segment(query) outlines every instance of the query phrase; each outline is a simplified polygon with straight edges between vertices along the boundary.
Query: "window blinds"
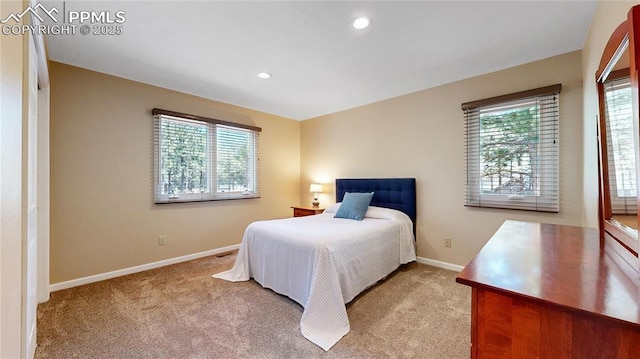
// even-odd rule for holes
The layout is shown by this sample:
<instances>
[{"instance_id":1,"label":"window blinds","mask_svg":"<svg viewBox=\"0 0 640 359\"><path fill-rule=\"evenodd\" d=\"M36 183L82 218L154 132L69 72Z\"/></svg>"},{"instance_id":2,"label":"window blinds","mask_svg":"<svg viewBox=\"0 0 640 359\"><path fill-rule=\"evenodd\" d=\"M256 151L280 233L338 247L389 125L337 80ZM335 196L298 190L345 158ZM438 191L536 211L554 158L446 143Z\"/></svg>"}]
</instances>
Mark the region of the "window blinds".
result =
<instances>
[{"instance_id":1,"label":"window blinds","mask_svg":"<svg viewBox=\"0 0 640 359\"><path fill-rule=\"evenodd\" d=\"M604 83L605 110L607 145L607 155L612 214L637 214L636 169L633 120L632 113L631 84L629 76L610 80Z\"/></svg>"},{"instance_id":2,"label":"window blinds","mask_svg":"<svg viewBox=\"0 0 640 359\"><path fill-rule=\"evenodd\" d=\"M152 112L154 116L154 191L155 203L164 203L254 198L259 197L259 127L247 126L196 116L155 109Z\"/></svg>"},{"instance_id":3,"label":"window blinds","mask_svg":"<svg viewBox=\"0 0 640 359\"><path fill-rule=\"evenodd\" d=\"M561 84L547 87L463 104L465 124L465 206L529 210L549 212L559 212L559 96Z\"/></svg>"}]
</instances>

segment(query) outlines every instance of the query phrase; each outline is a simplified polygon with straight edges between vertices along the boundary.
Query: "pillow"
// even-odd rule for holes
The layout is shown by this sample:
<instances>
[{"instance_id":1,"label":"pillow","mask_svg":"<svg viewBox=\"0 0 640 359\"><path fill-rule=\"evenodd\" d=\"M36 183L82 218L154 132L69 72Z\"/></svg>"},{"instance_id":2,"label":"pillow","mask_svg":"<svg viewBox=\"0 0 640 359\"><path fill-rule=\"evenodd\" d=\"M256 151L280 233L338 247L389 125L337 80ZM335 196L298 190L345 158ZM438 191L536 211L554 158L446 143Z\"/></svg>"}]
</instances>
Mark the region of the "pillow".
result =
<instances>
[{"instance_id":1,"label":"pillow","mask_svg":"<svg viewBox=\"0 0 640 359\"><path fill-rule=\"evenodd\" d=\"M388 208L379 207L373 206L369 206L364 218L387 219L395 219L399 216L407 216L403 212L396 210Z\"/></svg>"},{"instance_id":2,"label":"pillow","mask_svg":"<svg viewBox=\"0 0 640 359\"><path fill-rule=\"evenodd\" d=\"M340 202L331 205L325 209L323 213L336 213L341 204Z\"/></svg>"},{"instance_id":3,"label":"pillow","mask_svg":"<svg viewBox=\"0 0 640 359\"><path fill-rule=\"evenodd\" d=\"M370 202L375 192L365 193L354 193L346 192L344 195L343 200L334 217L335 218L339 218L352 219L360 221L364 218L368 208Z\"/></svg>"}]
</instances>

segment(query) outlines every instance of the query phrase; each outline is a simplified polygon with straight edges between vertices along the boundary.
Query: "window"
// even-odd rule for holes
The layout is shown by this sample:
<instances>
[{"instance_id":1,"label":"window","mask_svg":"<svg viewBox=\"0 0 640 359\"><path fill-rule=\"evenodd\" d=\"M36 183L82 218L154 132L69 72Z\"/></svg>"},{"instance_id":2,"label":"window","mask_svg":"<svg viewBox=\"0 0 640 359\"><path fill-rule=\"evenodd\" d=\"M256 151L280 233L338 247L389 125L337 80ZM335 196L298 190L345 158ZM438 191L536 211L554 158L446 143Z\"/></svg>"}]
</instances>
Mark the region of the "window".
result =
<instances>
[{"instance_id":1,"label":"window","mask_svg":"<svg viewBox=\"0 0 640 359\"><path fill-rule=\"evenodd\" d=\"M559 212L559 149L558 140L559 96L561 84L462 104L465 120L466 187L465 206L517 209L550 212Z\"/></svg>"},{"instance_id":2,"label":"window","mask_svg":"<svg viewBox=\"0 0 640 359\"><path fill-rule=\"evenodd\" d=\"M637 211L636 170L634 147L634 136L631 93L631 82L627 72L627 76L615 78L604 83L604 88L607 143L607 153L612 214L620 214L635 215Z\"/></svg>"},{"instance_id":3,"label":"window","mask_svg":"<svg viewBox=\"0 0 640 359\"><path fill-rule=\"evenodd\" d=\"M258 166L259 160L258 145L260 128L157 109L153 109L154 123L154 163L155 203L163 203L220 200L224 200L259 197Z\"/></svg>"}]
</instances>

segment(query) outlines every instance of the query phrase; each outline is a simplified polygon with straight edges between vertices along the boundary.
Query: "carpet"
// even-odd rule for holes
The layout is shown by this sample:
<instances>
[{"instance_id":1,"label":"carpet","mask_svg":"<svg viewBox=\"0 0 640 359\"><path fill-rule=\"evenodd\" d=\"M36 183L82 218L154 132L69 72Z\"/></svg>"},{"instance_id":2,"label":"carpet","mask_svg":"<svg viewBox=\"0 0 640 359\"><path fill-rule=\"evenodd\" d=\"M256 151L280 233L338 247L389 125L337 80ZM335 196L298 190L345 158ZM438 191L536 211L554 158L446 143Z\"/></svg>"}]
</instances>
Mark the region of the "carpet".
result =
<instances>
[{"instance_id":1,"label":"carpet","mask_svg":"<svg viewBox=\"0 0 640 359\"><path fill-rule=\"evenodd\" d=\"M454 282L457 273L417 263L405 265L354 299L346 306L352 330L327 352L305 339L298 330L302 307L290 299L263 288L254 281L234 283L212 278L212 274L231 268L236 254L220 257L212 256L51 293L51 300L38 306L36 358L328 358L468 358L470 351L470 288Z\"/></svg>"}]
</instances>

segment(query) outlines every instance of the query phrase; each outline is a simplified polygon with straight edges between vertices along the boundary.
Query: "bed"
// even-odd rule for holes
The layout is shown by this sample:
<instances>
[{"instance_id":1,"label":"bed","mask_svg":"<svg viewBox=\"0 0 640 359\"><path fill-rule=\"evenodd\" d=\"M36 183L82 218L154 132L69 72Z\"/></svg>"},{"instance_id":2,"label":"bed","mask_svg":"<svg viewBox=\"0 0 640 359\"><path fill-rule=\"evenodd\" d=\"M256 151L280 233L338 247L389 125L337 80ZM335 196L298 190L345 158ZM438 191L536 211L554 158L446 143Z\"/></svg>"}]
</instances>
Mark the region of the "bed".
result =
<instances>
[{"instance_id":1,"label":"bed","mask_svg":"<svg viewBox=\"0 0 640 359\"><path fill-rule=\"evenodd\" d=\"M233 269L212 276L229 281L245 281L252 278L264 287L291 298L304 308L300 323L300 329L303 336L327 351L350 330L345 304L350 302L360 293L388 275L401 265L416 260L415 249L415 225L416 213L415 178L396 178L392 179L336 179L336 203L319 215L254 222L247 227ZM373 197L363 220L334 218L346 193L372 193Z\"/></svg>"}]
</instances>

